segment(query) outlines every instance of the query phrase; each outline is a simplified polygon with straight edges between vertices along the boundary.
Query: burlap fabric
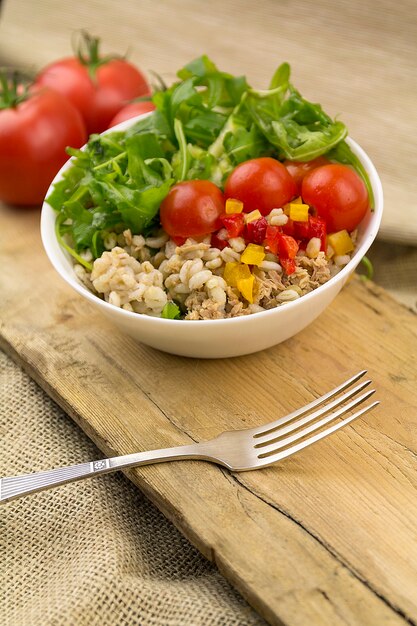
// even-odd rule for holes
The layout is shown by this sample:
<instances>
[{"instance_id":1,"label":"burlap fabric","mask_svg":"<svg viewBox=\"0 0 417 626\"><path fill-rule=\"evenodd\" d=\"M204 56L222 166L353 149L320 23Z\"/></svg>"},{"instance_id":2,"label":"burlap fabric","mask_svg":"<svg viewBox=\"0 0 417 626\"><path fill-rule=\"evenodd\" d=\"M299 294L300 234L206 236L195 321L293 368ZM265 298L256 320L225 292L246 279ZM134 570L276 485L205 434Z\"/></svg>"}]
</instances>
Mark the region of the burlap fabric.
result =
<instances>
[{"instance_id":1,"label":"burlap fabric","mask_svg":"<svg viewBox=\"0 0 417 626\"><path fill-rule=\"evenodd\" d=\"M65 486L11 503L0 509L1 580L0 623L4 626L139 626L156 625L253 626L265 623L230 586L213 565L206 561L141 493L121 473ZM83 433L43 391L4 354L0 351L0 475L18 474L98 458L102 455Z\"/></svg>"}]
</instances>

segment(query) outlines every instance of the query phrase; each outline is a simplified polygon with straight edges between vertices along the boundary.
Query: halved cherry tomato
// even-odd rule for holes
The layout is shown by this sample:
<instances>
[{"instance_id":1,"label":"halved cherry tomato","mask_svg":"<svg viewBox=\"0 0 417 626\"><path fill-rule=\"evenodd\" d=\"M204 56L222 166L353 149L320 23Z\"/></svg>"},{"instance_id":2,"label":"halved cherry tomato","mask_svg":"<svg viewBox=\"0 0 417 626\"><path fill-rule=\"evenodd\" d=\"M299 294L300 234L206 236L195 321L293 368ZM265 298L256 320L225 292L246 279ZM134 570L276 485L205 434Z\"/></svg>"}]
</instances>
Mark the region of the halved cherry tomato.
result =
<instances>
[{"instance_id":1,"label":"halved cherry tomato","mask_svg":"<svg viewBox=\"0 0 417 626\"><path fill-rule=\"evenodd\" d=\"M296 195L297 191L295 182L282 163L270 157L264 157L246 161L238 165L229 176L225 185L225 197L241 200L244 204L243 210L247 213L257 209L264 215L268 215L273 208L279 208L288 202Z\"/></svg>"},{"instance_id":2,"label":"halved cherry tomato","mask_svg":"<svg viewBox=\"0 0 417 626\"><path fill-rule=\"evenodd\" d=\"M329 164L315 169L307 174L302 183L302 194L303 200L315 209L318 216L325 220L328 232L333 232L345 229L351 231L357 227L367 212L369 205L368 194L364 183L357 173L348 166L340 164Z\"/></svg>"},{"instance_id":3,"label":"halved cherry tomato","mask_svg":"<svg viewBox=\"0 0 417 626\"><path fill-rule=\"evenodd\" d=\"M193 180L176 183L170 190L160 207L160 218L163 228L172 237L189 237L202 236L214 232L223 226L220 217L224 212L225 205L222 191L211 181L203 180Z\"/></svg>"},{"instance_id":4,"label":"halved cherry tomato","mask_svg":"<svg viewBox=\"0 0 417 626\"><path fill-rule=\"evenodd\" d=\"M283 164L286 168L294 180L296 184L297 188L297 193L300 194L302 181L307 173L316 168L325 165L329 164L330 162L325 156L320 156L310 161L306 162L291 161L289 160L284 161Z\"/></svg>"}]
</instances>

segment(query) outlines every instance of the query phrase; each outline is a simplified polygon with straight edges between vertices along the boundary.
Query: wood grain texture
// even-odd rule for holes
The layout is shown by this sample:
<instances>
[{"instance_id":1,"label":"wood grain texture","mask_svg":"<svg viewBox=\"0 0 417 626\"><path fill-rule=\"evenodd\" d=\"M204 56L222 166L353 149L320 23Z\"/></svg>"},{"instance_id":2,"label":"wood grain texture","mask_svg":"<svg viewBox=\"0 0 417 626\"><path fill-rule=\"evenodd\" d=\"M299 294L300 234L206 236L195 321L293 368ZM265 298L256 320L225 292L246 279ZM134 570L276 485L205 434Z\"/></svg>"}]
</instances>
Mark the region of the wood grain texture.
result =
<instances>
[{"instance_id":1,"label":"wood grain texture","mask_svg":"<svg viewBox=\"0 0 417 626\"><path fill-rule=\"evenodd\" d=\"M417 125L417 32L417 3L413 0L379 0L375 2L371 0L257 0L212 0L208 2L201 0L125 0L122 4L111 0L76 0L70 3L54 0L3 0L0 28L0 63L19 64L34 70L56 58L70 54L70 39L76 29L87 28L104 39L106 51L123 52L128 49L130 57L144 69L157 71L168 82L172 81L178 68L201 53L207 53L224 69L234 73L245 73L254 86L265 87L277 65L284 60L291 62L294 82L305 96L321 103L331 115L338 115L347 123L351 136L359 142L369 154L380 172L385 193L385 207L380 238L417 245L417 224L415 208L417 153L411 136Z\"/></svg>"},{"instance_id":2,"label":"wood grain texture","mask_svg":"<svg viewBox=\"0 0 417 626\"><path fill-rule=\"evenodd\" d=\"M374 285L353 280L314 324L286 343L255 355L227 360L193 360L164 354L138 344L118 332L56 276L41 248L37 212L18 212L0 208L0 346L14 357L108 455L206 440L224 430L262 424L299 407L364 367L368 368L382 404L373 412L335 436L273 467L236 475L204 462L183 462L139 468L126 472L189 539L204 553L270 623L297 626L309 624L364 626L417 624L416 582L417 456L416 380L417 318Z\"/></svg>"}]
</instances>

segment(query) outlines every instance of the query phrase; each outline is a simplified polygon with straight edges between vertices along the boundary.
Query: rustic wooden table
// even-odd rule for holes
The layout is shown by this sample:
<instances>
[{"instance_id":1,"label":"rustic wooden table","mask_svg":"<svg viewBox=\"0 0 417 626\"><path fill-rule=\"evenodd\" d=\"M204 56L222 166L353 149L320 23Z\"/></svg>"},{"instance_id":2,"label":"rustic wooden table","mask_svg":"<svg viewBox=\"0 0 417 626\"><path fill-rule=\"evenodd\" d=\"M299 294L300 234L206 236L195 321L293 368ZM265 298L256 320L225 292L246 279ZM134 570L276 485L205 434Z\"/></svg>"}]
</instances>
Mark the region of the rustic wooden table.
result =
<instances>
[{"instance_id":1,"label":"rustic wooden table","mask_svg":"<svg viewBox=\"0 0 417 626\"><path fill-rule=\"evenodd\" d=\"M274 468L237 475L200 461L129 470L127 474L272 624L403 625L417 623L416 465L417 345L416 317L376 286L353 279L316 323L284 344L250 357L220 361L195 361L163 354L139 345L114 330L55 275L41 248L37 212L17 212L0 206L0 346L13 356L109 455L206 439L224 430L264 423L311 400L359 369L368 368L382 405L355 425ZM110 50L130 45L133 59L171 79L177 66L205 51L227 70L247 73L253 84L264 85L277 63L286 58L292 63L295 81L306 95L323 103L331 113L341 113L353 135L369 152L382 173L388 203L382 237L417 238L416 221L410 219L414 151L408 138L416 116L414 85L416 3L299 2L210 2L127 2L116 6L109 1L65 4L42 0L36 3L7 1L3 7L0 53L4 60L39 65L68 52L70 31L85 26L104 36Z\"/></svg>"}]
</instances>

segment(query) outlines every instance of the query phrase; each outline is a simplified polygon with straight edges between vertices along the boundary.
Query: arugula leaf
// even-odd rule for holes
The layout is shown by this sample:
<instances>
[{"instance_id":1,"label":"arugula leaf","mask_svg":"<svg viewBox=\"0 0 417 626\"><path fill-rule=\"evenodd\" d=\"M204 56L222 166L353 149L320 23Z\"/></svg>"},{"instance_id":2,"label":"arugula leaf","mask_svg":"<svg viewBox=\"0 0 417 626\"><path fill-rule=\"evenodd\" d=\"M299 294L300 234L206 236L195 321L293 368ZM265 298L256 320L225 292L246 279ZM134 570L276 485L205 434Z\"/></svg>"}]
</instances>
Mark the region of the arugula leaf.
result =
<instances>
[{"instance_id":1,"label":"arugula leaf","mask_svg":"<svg viewBox=\"0 0 417 626\"><path fill-rule=\"evenodd\" d=\"M149 225L158 212L160 204L166 196L174 180L169 179L157 187L149 186L140 190L129 187L120 183L100 181L96 181L97 185L101 188L107 202L112 206L113 210L118 212L126 226L134 232L139 233Z\"/></svg>"},{"instance_id":2,"label":"arugula leaf","mask_svg":"<svg viewBox=\"0 0 417 626\"><path fill-rule=\"evenodd\" d=\"M184 125L184 130L187 138L191 143L195 143L203 147L208 148L211 143L215 140L224 125L227 118L225 115L214 111L206 110L208 111L198 110Z\"/></svg>"},{"instance_id":3,"label":"arugula leaf","mask_svg":"<svg viewBox=\"0 0 417 626\"><path fill-rule=\"evenodd\" d=\"M229 131L224 137L223 144L226 156L234 166L242 162L259 156L260 155L267 156L271 154L272 150L262 134L253 123L248 131L245 127L237 127L234 132Z\"/></svg>"},{"instance_id":4,"label":"arugula leaf","mask_svg":"<svg viewBox=\"0 0 417 626\"><path fill-rule=\"evenodd\" d=\"M302 161L309 161L327 152L347 136L347 129L341 121L333 121L323 111L320 105L311 103L306 100L290 85L283 91L285 83L274 89L264 92L251 90L247 94L245 103L254 121L270 143L277 148L278 158Z\"/></svg>"},{"instance_id":5,"label":"arugula leaf","mask_svg":"<svg viewBox=\"0 0 417 626\"><path fill-rule=\"evenodd\" d=\"M193 60L177 72L177 76L183 80L186 80L193 77L202 78L206 77L206 76L218 73L218 70L214 62L209 59L207 55L203 55L198 58Z\"/></svg>"},{"instance_id":6,"label":"arugula leaf","mask_svg":"<svg viewBox=\"0 0 417 626\"><path fill-rule=\"evenodd\" d=\"M161 317L167 319L180 319L181 315L181 312L178 306L178 305L171 301L168 301L164 307L161 313Z\"/></svg>"},{"instance_id":7,"label":"arugula leaf","mask_svg":"<svg viewBox=\"0 0 417 626\"><path fill-rule=\"evenodd\" d=\"M279 87L283 87L287 88L289 82L290 74L290 67L288 63L283 63L278 67L273 76L270 83L269 90L273 90Z\"/></svg>"},{"instance_id":8,"label":"arugula leaf","mask_svg":"<svg viewBox=\"0 0 417 626\"><path fill-rule=\"evenodd\" d=\"M54 210L58 212L62 209L63 204L67 201L72 194L74 189L79 185L80 180L84 177L85 173L84 169L83 169L76 164L64 171L62 180L55 184L53 189L46 200Z\"/></svg>"},{"instance_id":9,"label":"arugula leaf","mask_svg":"<svg viewBox=\"0 0 417 626\"><path fill-rule=\"evenodd\" d=\"M189 166L189 154L187 148L186 140L184 132L183 126L179 119L175 119L174 126L174 130L179 146L179 161L178 165L180 166L176 178L177 180L181 181L185 180Z\"/></svg>"},{"instance_id":10,"label":"arugula leaf","mask_svg":"<svg viewBox=\"0 0 417 626\"><path fill-rule=\"evenodd\" d=\"M212 109L216 107L229 108L234 108L239 102L244 92L248 87L245 76L236 77L224 72L219 71L215 64L205 55L203 55L188 64L177 73L178 77L184 80L189 79L194 79L195 85L204 86L207 88L203 95L203 99L208 108Z\"/></svg>"},{"instance_id":11,"label":"arugula leaf","mask_svg":"<svg viewBox=\"0 0 417 626\"><path fill-rule=\"evenodd\" d=\"M102 255L105 250L104 242L103 241L102 232L98 229L94 234L92 238L91 245L91 250L94 258L98 258Z\"/></svg>"},{"instance_id":12,"label":"arugula leaf","mask_svg":"<svg viewBox=\"0 0 417 626\"><path fill-rule=\"evenodd\" d=\"M64 213L60 213L57 217L55 224L55 233L58 241L61 246L68 251L71 256L80 264L90 271L92 270L92 264L86 261L69 245L67 243L63 237L63 233L62 232L65 228L64 222L66 221L66 217Z\"/></svg>"}]
</instances>

